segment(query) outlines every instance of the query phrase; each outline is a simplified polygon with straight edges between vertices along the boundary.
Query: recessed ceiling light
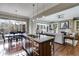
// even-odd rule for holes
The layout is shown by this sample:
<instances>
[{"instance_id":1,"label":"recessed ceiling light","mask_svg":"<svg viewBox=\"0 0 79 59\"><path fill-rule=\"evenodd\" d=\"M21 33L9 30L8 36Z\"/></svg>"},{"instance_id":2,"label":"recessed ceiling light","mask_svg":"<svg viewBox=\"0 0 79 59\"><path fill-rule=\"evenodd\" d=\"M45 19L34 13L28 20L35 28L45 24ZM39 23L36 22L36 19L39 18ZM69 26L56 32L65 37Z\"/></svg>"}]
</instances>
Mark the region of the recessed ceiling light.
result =
<instances>
[{"instance_id":1,"label":"recessed ceiling light","mask_svg":"<svg viewBox=\"0 0 79 59\"><path fill-rule=\"evenodd\" d=\"M36 20L31 20L34 22Z\"/></svg>"},{"instance_id":2,"label":"recessed ceiling light","mask_svg":"<svg viewBox=\"0 0 79 59\"><path fill-rule=\"evenodd\" d=\"M45 18L45 16L42 16L42 18Z\"/></svg>"},{"instance_id":3,"label":"recessed ceiling light","mask_svg":"<svg viewBox=\"0 0 79 59\"><path fill-rule=\"evenodd\" d=\"M36 19L39 20L39 18Z\"/></svg>"}]
</instances>

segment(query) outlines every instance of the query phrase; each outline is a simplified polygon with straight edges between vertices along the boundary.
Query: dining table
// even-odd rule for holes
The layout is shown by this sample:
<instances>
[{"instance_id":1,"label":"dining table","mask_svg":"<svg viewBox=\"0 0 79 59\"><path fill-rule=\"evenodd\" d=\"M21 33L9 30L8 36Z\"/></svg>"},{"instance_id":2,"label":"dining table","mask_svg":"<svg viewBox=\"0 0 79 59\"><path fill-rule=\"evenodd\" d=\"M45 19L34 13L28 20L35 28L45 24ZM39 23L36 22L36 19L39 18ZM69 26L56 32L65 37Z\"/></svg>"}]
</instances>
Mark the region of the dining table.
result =
<instances>
[{"instance_id":1,"label":"dining table","mask_svg":"<svg viewBox=\"0 0 79 59\"><path fill-rule=\"evenodd\" d=\"M12 44L15 42L16 43L15 45L16 47L16 44L20 43L22 44L22 49L23 47L23 40L25 39L26 41L27 34L25 33L20 33L12 34L9 33L4 35L6 39L7 38L8 38L9 48L12 48ZM9 49L9 51L10 51L10 50Z\"/></svg>"},{"instance_id":2,"label":"dining table","mask_svg":"<svg viewBox=\"0 0 79 59\"><path fill-rule=\"evenodd\" d=\"M21 35L21 33L11 34L10 33L8 34L3 35L8 38L13 37L18 37L16 36L26 38L27 34L26 33L22 33Z\"/></svg>"}]
</instances>

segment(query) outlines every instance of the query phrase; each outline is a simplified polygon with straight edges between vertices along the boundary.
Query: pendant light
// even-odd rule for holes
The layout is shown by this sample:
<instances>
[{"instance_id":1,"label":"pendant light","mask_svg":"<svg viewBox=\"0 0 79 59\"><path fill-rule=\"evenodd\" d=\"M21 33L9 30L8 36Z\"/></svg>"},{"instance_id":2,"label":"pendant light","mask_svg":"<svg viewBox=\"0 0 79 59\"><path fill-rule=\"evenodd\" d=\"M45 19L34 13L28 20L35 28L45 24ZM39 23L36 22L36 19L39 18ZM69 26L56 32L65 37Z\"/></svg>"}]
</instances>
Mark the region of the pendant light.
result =
<instances>
[{"instance_id":1,"label":"pendant light","mask_svg":"<svg viewBox=\"0 0 79 59\"><path fill-rule=\"evenodd\" d=\"M32 21L34 22L35 21L34 18L34 10L35 4L33 4L33 16Z\"/></svg>"},{"instance_id":2,"label":"pendant light","mask_svg":"<svg viewBox=\"0 0 79 59\"><path fill-rule=\"evenodd\" d=\"M38 2L37 4L37 19L35 20L39 20L38 13Z\"/></svg>"}]
</instances>

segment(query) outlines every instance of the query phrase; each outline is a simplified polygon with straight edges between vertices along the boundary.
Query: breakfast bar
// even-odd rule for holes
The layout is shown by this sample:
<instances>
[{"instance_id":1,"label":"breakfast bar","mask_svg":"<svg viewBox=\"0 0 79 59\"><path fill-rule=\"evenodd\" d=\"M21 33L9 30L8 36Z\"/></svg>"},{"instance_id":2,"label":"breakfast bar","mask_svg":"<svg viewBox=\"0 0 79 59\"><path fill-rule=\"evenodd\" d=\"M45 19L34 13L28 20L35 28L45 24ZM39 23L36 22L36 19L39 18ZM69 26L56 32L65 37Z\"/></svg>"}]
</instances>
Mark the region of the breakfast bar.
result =
<instances>
[{"instance_id":1,"label":"breakfast bar","mask_svg":"<svg viewBox=\"0 0 79 59\"><path fill-rule=\"evenodd\" d=\"M32 51L33 55L37 55L38 57L38 55L41 56L51 56L51 45L53 41L54 43L54 37L50 37L46 36L47 37L39 37L37 38L29 37L29 39L32 45ZM54 48L54 44L53 43L53 48ZM54 53L54 49L53 50L53 55Z\"/></svg>"}]
</instances>

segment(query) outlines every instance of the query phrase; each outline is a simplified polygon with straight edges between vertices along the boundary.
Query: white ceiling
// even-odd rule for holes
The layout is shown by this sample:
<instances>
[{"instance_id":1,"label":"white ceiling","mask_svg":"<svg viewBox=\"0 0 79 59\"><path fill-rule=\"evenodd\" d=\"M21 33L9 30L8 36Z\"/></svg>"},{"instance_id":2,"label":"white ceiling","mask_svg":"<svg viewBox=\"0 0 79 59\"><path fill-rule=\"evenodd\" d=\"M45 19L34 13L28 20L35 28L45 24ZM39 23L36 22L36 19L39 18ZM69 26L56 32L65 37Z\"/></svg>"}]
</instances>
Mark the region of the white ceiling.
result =
<instances>
[{"instance_id":1,"label":"white ceiling","mask_svg":"<svg viewBox=\"0 0 79 59\"><path fill-rule=\"evenodd\" d=\"M29 18L33 16L33 5L32 7L33 3L0 3L0 10L1 12L5 12L13 14L21 15ZM57 3L58 4L54 3L46 3L42 4L44 3L39 3L38 6L38 11L39 13L43 12L43 11L55 6L59 4ZM35 14L34 15L38 14L37 13L37 4L35 4L34 11Z\"/></svg>"},{"instance_id":2,"label":"white ceiling","mask_svg":"<svg viewBox=\"0 0 79 59\"><path fill-rule=\"evenodd\" d=\"M15 18L16 19L19 16L19 19L28 19L33 17L33 3L0 3L0 19L2 17L3 18L5 17L5 18L9 18L9 16L8 15L12 16L13 18ZM35 15L35 17L37 18L36 14L37 15L37 9L38 9L38 15L42 17L42 16L47 16L46 19L45 18L42 18L42 21L51 22L51 21L55 21L56 19L57 14L61 14L57 12L63 11L64 10L79 5L79 4L76 3L73 3L71 4L71 3L38 3L38 8L37 8L37 4L35 4L35 6L34 6L34 15ZM66 13L66 16L68 14L70 15L69 12L74 13L70 11L64 13ZM62 15L63 13L61 13ZM57 13L57 14L54 13ZM50 15L48 16L48 15ZM14 17L13 17L14 16ZM54 19L55 19L55 20ZM57 20L58 20L58 19Z\"/></svg>"},{"instance_id":3,"label":"white ceiling","mask_svg":"<svg viewBox=\"0 0 79 59\"><path fill-rule=\"evenodd\" d=\"M50 16L43 17L38 19L37 22L42 22L40 21L45 22L54 22L66 20L70 20L74 18L75 17L79 17L79 5L77 6L76 6L72 8L70 8L66 10L53 14L49 15ZM63 17L62 18L58 18L58 15L63 15Z\"/></svg>"}]
</instances>

